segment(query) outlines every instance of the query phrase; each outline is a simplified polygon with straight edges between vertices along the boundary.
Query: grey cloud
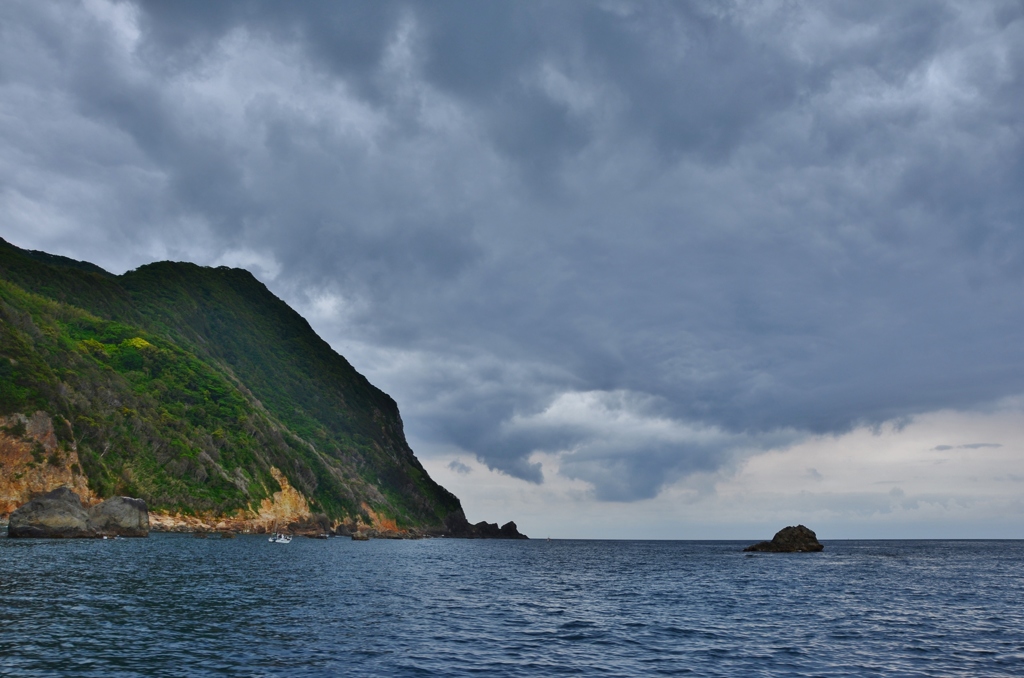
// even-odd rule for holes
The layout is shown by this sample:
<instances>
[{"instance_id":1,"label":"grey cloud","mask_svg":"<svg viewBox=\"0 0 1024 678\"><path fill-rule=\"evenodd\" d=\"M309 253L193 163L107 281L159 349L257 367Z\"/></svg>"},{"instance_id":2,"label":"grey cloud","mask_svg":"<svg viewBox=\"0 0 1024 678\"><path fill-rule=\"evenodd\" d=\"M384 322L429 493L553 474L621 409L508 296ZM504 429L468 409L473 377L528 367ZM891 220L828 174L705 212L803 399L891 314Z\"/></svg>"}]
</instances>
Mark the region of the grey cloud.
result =
<instances>
[{"instance_id":1,"label":"grey cloud","mask_svg":"<svg viewBox=\"0 0 1024 678\"><path fill-rule=\"evenodd\" d=\"M665 486L686 475L697 472L717 470L722 464L722 449L691 446L650 443L633 446L609 448L597 442L584 452L570 455L561 462L560 471L569 477L584 480L594 484L596 498L600 500L626 502L653 497Z\"/></svg>"},{"instance_id":2,"label":"grey cloud","mask_svg":"<svg viewBox=\"0 0 1024 678\"><path fill-rule=\"evenodd\" d=\"M448 468L455 472L463 475L468 474L472 471L471 467L457 460L453 460L448 464Z\"/></svg>"},{"instance_id":3,"label":"grey cloud","mask_svg":"<svg viewBox=\"0 0 1024 678\"><path fill-rule=\"evenodd\" d=\"M168 3L150 0L135 3L141 8L140 25L146 39L142 52L155 70L190 70L203 63L218 50L220 41L233 30L241 29L259 36L265 36L299 45L320 65L361 84L372 78L384 54L388 39L401 15L402 3L339 3L314 0L305 3L301 11L272 1L259 1L243 3L208 3L197 0Z\"/></svg>"},{"instance_id":4,"label":"grey cloud","mask_svg":"<svg viewBox=\"0 0 1024 678\"><path fill-rule=\"evenodd\" d=\"M211 263L260 257L273 290L303 309L327 294L344 310L314 320L319 331L397 399L414 437L459 448L492 467L534 482L544 481L533 453L558 454L561 473L593 483L598 497L619 501L651 496L671 481L813 433L837 433L945 408L967 409L1024 391L1020 281L1024 266L1024 136L1016 123L1024 96L1024 11L1015 3L786 3L782 4L568 3L127 3L52 6L16 1L0 6L0 105L7 114L0 123L1 234L17 244L88 259L120 271L161 256ZM137 23L139 42L106 19L97 6ZM565 395L600 394L557 421L550 408L577 403ZM607 424L618 416L630 424L628 437Z\"/></svg>"},{"instance_id":5,"label":"grey cloud","mask_svg":"<svg viewBox=\"0 0 1024 678\"><path fill-rule=\"evenodd\" d=\"M794 503L803 514L826 511L834 516L855 516L859 517L878 516L902 512L912 512L930 508L948 511L955 508L969 506L978 502L979 497L936 494L932 493L908 494L899 488L894 488L886 493L853 492L849 493L801 493Z\"/></svg>"}]
</instances>

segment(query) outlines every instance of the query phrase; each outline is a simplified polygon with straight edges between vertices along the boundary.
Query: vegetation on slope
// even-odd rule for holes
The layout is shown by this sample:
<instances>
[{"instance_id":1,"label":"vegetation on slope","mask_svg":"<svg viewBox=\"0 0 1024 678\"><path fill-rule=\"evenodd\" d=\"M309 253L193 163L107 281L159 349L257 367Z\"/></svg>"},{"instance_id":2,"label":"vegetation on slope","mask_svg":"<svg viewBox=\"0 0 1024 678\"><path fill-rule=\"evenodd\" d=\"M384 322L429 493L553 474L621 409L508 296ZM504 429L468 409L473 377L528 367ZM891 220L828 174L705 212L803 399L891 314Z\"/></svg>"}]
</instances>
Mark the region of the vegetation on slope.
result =
<instances>
[{"instance_id":1,"label":"vegetation on slope","mask_svg":"<svg viewBox=\"0 0 1024 678\"><path fill-rule=\"evenodd\" d=\"M142 497L156 510L226 514L255 505L279 487L268 470L274 465L310 500L311 508L336 520L358 517L364 504L403 527L437 525L461 506L456 498L431 480L405 442L397 405L319 338L302 318L246 271L162 262L115 277L90 264L18 249L0 240L0 415L43 410L55 415L55 427L63 445L76 444L84 472L97 495L125 494Z\"/></svg>"}]
</instances>

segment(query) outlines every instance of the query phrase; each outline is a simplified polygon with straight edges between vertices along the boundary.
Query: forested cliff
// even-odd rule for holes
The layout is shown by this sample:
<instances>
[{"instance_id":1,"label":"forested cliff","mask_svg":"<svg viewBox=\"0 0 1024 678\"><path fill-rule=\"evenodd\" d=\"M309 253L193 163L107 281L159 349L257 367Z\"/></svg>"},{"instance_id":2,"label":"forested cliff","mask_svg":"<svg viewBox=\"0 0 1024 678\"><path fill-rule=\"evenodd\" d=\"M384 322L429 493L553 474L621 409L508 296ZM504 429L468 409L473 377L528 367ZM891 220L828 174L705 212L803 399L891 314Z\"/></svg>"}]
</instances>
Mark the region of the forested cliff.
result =
<instances>
[{"instance_id":1,"label":"forested cliff","mask_svg":"<svg viewBox=\"0 0 1024 678\"><path fill-rule=\"evenodd\" d=\"M248 521L252 525L302 518L375 527L382 530L441 529L447 520L465 523L458 499L430 478L406 442L396 402L371 384L314 332L306 321L245 270L165 262L150 264L116 277L91 264L19 249L0 239L0 474L0 515L47 485L66 484L79 488L91 501L119 494L143 498L158 518Z\"/></svg>"}]
</instances>

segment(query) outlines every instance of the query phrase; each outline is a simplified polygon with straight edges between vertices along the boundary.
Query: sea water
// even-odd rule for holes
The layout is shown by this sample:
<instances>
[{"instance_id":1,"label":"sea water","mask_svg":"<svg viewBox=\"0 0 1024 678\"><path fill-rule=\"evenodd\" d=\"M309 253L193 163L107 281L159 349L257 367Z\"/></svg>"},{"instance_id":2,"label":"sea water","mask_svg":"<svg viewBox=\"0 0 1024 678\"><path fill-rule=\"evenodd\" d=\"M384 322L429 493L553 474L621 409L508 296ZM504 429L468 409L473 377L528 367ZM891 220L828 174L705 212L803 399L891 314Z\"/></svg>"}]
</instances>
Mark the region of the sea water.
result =
<instances>
[{"instance_id":1,"label":"sea water","mask_svg":"<svg viewBox=\"0 0 1024 678\"><path fill-rule=\"evenodd\" d=\"M315 540L298 538L285 546L257 536L202 540L187 535L155 534L146 540L0 540L0 673L4 676L558 676L696 675L701 676L1024 676L1024 541L827 541L819 554L743 554L740 542L626 541Z\"/></svg>"}]
</instances>

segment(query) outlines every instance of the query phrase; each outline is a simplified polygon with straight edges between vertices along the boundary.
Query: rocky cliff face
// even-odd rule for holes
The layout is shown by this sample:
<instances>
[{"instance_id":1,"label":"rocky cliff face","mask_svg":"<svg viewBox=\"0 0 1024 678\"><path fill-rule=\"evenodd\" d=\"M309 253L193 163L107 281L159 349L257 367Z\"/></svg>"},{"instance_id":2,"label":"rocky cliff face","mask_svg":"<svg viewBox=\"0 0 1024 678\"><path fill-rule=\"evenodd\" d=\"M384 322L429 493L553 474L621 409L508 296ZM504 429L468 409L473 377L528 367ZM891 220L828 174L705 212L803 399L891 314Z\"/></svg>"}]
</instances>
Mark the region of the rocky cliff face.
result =
<instances>
[{"instance_id":1,"label":"rocky cliff face","mask_svg":"<svg viewBox=\"0 0 1024 678\"><path fill-rule=\"evenodd\" d=\"M149 515L152 528L159 531L222 531L263 533L284 530L293 525L297 531L319 531L316 518L311 511L307 499L293 487L279 469L271 466L270 473L280 485L281 489L262 501L257 509L236 511L233 515L222 515L214 513L184 515L180 513L154 512Z\"/></svg>"},{"instance_id":2,"label":"rocky cliff face","mask_svg":"<svg viewBox=\"0 0 1024 678\"><path fill-rule=\"evenodd\" d=\"M359 517L346 520L332 520L325 515L312 512L306 498L291 485L278 468L272 466L271 473L281 486L281 490L264 499L256 510L240 511L228 516L214 514L196 515L184 515L180 513L153 512L149 514L152 529L159 531L190 532L209 532L218 531L264 533L283 531L295 533L320 534L326 532L342 534L364 533L380 536L401 538L426 535L428 531L399 527L395 520L378 514L369 504L364 503Z\"/></svg>"},{"instance_id":3,"label":"rocky cliff face","mask_svg":"<svg viewBox=\"0 0 1024 678\"><path fill-rule=\"evenodd\" d=\"M100 501L90 489L81 468L74 439L69 436L62 442L55 433L53 418L46 412L38 411L30 415L18 413L0 417L0 520L6 520L14 510L35 496L63 486L67 486L89 505ZM58 424L66 429L70 424L61 418Z\"/></svg>"}]
</instances>

